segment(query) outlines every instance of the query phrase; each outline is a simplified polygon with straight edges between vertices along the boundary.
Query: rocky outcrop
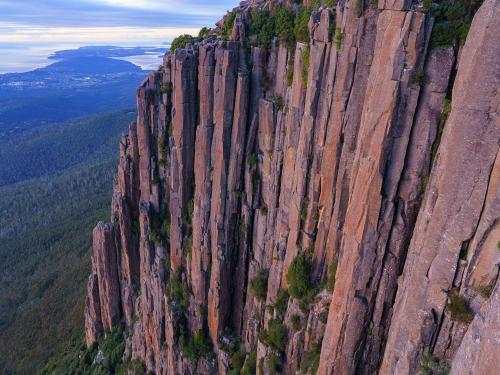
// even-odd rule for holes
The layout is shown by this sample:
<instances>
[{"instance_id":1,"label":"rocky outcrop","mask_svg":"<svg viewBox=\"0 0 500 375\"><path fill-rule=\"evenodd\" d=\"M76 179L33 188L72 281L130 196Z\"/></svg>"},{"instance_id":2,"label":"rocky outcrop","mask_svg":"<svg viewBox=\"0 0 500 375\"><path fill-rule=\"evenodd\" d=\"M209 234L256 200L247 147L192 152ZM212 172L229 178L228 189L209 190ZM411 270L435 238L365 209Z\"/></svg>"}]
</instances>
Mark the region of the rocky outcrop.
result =
<instances>
[{"instance_id":1,"label":"rocky outcrop","mask_svg":"<svg viewBox=\"0 0 500 375\"><path fill-rule=\"evenodd\" d=\"M436 49L430 41L434 20L428 12L410 1L381 1L378 5L349 0L312 11L298 43L289 44L284 33L265 43L265 35L253 35L252 21L258 12L277 12L287 5L293 16L305 10L291 1L244 1L204 39L166 54L163 66L144 80L137 91L137 121L120 141L120 161L114 189L111 224L99 224L94 231L93 269L88 284L85 317L88 346L119 324L127 326L126 356L143 361L156 374L215 374L240 373L415 374L451 366L453 373L493 373L500 353L498 311L498 280L500 220L500 124L499 115L500 59L499 0L486 0L477 13L465 44Z\"/></svg>"},{"instance_id":2,"label":"rocky outcrop","mask_svg":"<svg viewBox=\"0 0 500 375\"><path fill-rule=\"evenodd\" d=\"M477 14L462 53L453 90L451 112L443 132L443 136L412 238L397 296L387 344L392 350L386 352L381 370L390 373L414 373L418 368L422 353L440 342L440 336L445 335L450 340L449 324L443 324L446 303L450 293L455 287L461 295L468 287L467 282L463 283L464 267L460 259L476 256L477 235L487 241L488 235L478 225L484 214L488 219L491 230L496 226L491 220L491 214L498 220L498 210L492 214L488 195L496 193L498 166L495 161L498 157L500 135L499 98L500 73L499 66L500 49L495 37L500 11L500 3L493 1L485 2ZM495 271L490 271L493 277L487 277L483 282L494 284L497 276ZM498 259L489 265L496 270L498 266ZM492 72L488 76L479 72L486 70Z\"/></svg>"}]
</instances>

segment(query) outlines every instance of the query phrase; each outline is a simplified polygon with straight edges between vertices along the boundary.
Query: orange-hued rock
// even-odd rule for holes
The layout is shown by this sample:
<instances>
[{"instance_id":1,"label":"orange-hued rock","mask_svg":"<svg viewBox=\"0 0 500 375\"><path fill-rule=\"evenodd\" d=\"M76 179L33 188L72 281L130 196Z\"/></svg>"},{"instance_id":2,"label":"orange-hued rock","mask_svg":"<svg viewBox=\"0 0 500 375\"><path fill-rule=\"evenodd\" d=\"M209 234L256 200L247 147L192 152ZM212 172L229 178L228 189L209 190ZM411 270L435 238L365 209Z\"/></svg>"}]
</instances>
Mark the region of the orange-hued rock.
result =
<instances>
[{"instance_id":1,"label":"orange-hued rock","mask_svg":"<svg viewBox=\"0 0 500 375\"><path fill-rule=\"evenodd\" d=\"M120 293L118 275L117 250L117 240L114 226L110 224L99 223L93 230L93 269L97 279L102 326L104 330L110 331L114 325L120 321ZM95 283L95 279L90 278L90 284ZM89 285L93 293L95 289L93 285ZM97 304L94 309L97 311ZM94 302L98 300L93 298Z\"/></svg>"},{"instance_id":2,"label":"orange-hued rock","mask_svg":"<svg viewBox=\"0 0 500 375\"><path fill-rule=\"evenodd\" d=\"M99 338L99 335L103 333L103 328L101 315L99 291L98 280L97 274L93 272L89 277L87 288L87 294L85 312L85 324L86 342L89 347Z\"/></svg>"},{"instance_id":3,"label":"orange-hued rock","mask_svg":"<svg viewBox=\"0 0 500 375\"><path fill-rule=\"evenodd\" d=\"M397 295L386 348L381 370L386 373L413 374L418 370L422 356L432 343L432 339L438 334L448 295L452 288L461 251L466 250L478 227L483 211L488 190L499 183L491 178L499 175L491 173L499 150L500 128L498 88L500 84L500 45L498 41L500 5L498 1L486 0L478 12L473 22L461 56L456 79L453 89L451 113L446 123L436 159L415 228ZM492 72L485 76L484 71Z\"/></svg>"},{"instance_id":4,"label":"orange-hued rock","mask_svg":"<svg viewBox=\"0 0 500 375\"><path fill-rule=\"evenodd\" d=\"M257 7L272 12L285 5L298 12L299 6L290 0L249 0L236 7L232 33L223 33L229 14L205 38L166 54L160 69L148 75L137 90L137 121L120 140L120 158L113 192L111 224L99 224L94 231L93 268L88 282L85 323L88 346L120 322L127 327L125 356L143 361L149 371L158 374L229 374L237 370L235 360L255 362L257 375L310 373L315 367L320 375L418 374L423 353L431 352L435 363L452 366L452 373L494 374L498 352L498 279L500 219L499 93L500 40L498 0L486 0L476 15L464 47L432 48L431 35L434 20L420 7L405 0L382 0L377 4L349 0L312 11L302 40L292 48L276 38L264 49L249 23ZM309 261L309 275L291 267L299 253ZM446 304L453 298L466 310L460 321ZM303 297L289 297L287 288L306 286Z\"/></svg>"},{"instance_id":5,"label":"orange-hued rock","mask_svg":"<svg viewBox=\"0 0 500 375\"><path fill-rule=\"evenodd\" d=\"M500 293L499 284L498 281L488 301L476 315L469 327L451 363L450 375L472 374L493 375L497 373L500 366L500 330L498 329L500 325Z\"/></svg>"},{"instance_id":6,"label":"orange-hued rock","mask_svg":"<svg viewBox=\"0 0 500 375\"><path fill-rule=\"evenodd\" d=\"M193 189L194 148L196 125L196 109L197 65L198 67L197 51L188 48L186 49L178 49L173 57L172 66L173 71L172 112L172 143L170 161L170 199L169 203L170 219L170 255L172 269L177 270L182 266L183 252L187 239L185 235L187 225L185 218L189 216L189 207Z\"/></svg>"},{"instance_id":7,"label":"orange-hued rock","mask_svg":"<svg viewBox=\"0 0 500 375\"><path fill-rule=\"evenodd\" d=\"M215 69L215 45L208 44L199 47L198 87L200 99L200 121L196 131L194 170L195 186L193 220L193 242L191 262L191 283L196 306L207 306L207 297L211 254L210 245L210 203L212 188L212 176L211 149L214 126L213 119L213 107L214 103L213 88ZM200 330L203 326L203 317L196 308L197 319L195 326Z\"/></svg>"}]
</instances>

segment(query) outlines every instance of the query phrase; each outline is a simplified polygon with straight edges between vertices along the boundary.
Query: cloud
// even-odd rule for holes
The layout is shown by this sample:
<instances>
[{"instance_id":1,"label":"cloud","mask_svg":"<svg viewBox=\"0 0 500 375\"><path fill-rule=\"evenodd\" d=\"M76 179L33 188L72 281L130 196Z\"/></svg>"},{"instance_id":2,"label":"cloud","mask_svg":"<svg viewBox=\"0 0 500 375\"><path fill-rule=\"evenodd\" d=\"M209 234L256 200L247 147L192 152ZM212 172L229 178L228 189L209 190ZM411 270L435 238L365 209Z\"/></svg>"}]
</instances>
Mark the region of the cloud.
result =
<instances>
[{"instance_id":1,"label":"cloud","mask_svg":"<svg viewBox=\"0 0 500 375\"><path fill-rule=\"evenodd\" d=\"M0 22L0 44L9 44L16 45L23 44L52 45L56 44L61 45L108 44L115 44L118 42L122 45L142 45L146 44L159 45L174 38L180 34L196 34L199 28L167 28L121 27L120 26L110 27L49 27L14 24L6 25Z\"/></svg>"},{"instance_id":2,"label":"cloud","mask_svg":"<svg viewBox=\"0 0 500 375\"><path fill-rule=\"evenodd\" d=\"M112 26L131 27L176 27L199 28L213 25L215 21L221 17L226 10L235 6L238 1L230 0L220 0L216 1L202 0L190 0L186 1L174 0L41 0L0 0L0 12L2 16L1 21L25 25L34 25L50 27L108 27Z\"/></svg>"}]
</instances>

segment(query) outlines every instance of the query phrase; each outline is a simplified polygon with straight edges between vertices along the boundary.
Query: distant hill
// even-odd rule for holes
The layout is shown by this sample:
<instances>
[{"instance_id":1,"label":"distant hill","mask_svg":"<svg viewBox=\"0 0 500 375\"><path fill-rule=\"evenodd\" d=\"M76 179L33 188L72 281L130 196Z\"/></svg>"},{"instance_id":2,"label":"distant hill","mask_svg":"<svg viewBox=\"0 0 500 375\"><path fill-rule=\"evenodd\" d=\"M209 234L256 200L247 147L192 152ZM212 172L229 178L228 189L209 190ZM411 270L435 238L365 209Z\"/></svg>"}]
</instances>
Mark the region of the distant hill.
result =
<instances>
[{"instance_id":1,"label":"distant hill","mask_svg":"<svg viewBox=\"0 0 500 375\"><path fill-rule=\"evenodd\" d=\"M84 46L77 49L65 50L58 51L49 57L49 59L64 59L78 57L123 57L146 54L147 53L155 53L162 56L166 51L166 48L146 47L130 47L108 46Z\"/></svg>"},{"instance_id":2,"label":"distant hill","mask_svg":"<svg viewBox=\"0 0 500 375\"><path fill-rule=\"evenodd\" d=\"M135 103L134 92L146 74L141 68L129 62L113 58L94 56L79 56L64 59L46 67L23 73L13 73L0 75L0 140L19 133L48 123L59 122L81 117L133 107Z\"/></svg>"}]
</instances>

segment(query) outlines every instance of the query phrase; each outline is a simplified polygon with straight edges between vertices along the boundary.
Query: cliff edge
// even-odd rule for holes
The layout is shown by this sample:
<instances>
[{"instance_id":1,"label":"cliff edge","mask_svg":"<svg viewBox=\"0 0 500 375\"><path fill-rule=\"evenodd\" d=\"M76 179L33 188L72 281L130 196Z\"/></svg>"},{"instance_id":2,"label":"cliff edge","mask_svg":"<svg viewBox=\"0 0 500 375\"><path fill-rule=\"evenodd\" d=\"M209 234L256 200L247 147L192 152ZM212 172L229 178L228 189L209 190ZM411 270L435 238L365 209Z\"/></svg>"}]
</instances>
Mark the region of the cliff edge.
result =
<instances>
[{"instance_id":1,"label":"cliff edge","mask_svg":"<svg viewBox=\"0 0 500 375\"><path fill-rule=\"evenodd\" d=\"M93 232L94 244L85 315L87 345L92 345L118 325L126 327L125 357L143 361L147 369L157 374L445 374L496 374L500 366L500 337L498 272L500 261L500 0L485 0L469 25L452 17L459 6L464 20L476 11L460 2L423 4L414 1L340 2L250 1L242 2L212 29L195 38L189 38L165 56L163 66L144 80L137 91L137 120L120 142L120 160L114 190L110 224L99 223Z\"/></svg>"}]
</instances>

